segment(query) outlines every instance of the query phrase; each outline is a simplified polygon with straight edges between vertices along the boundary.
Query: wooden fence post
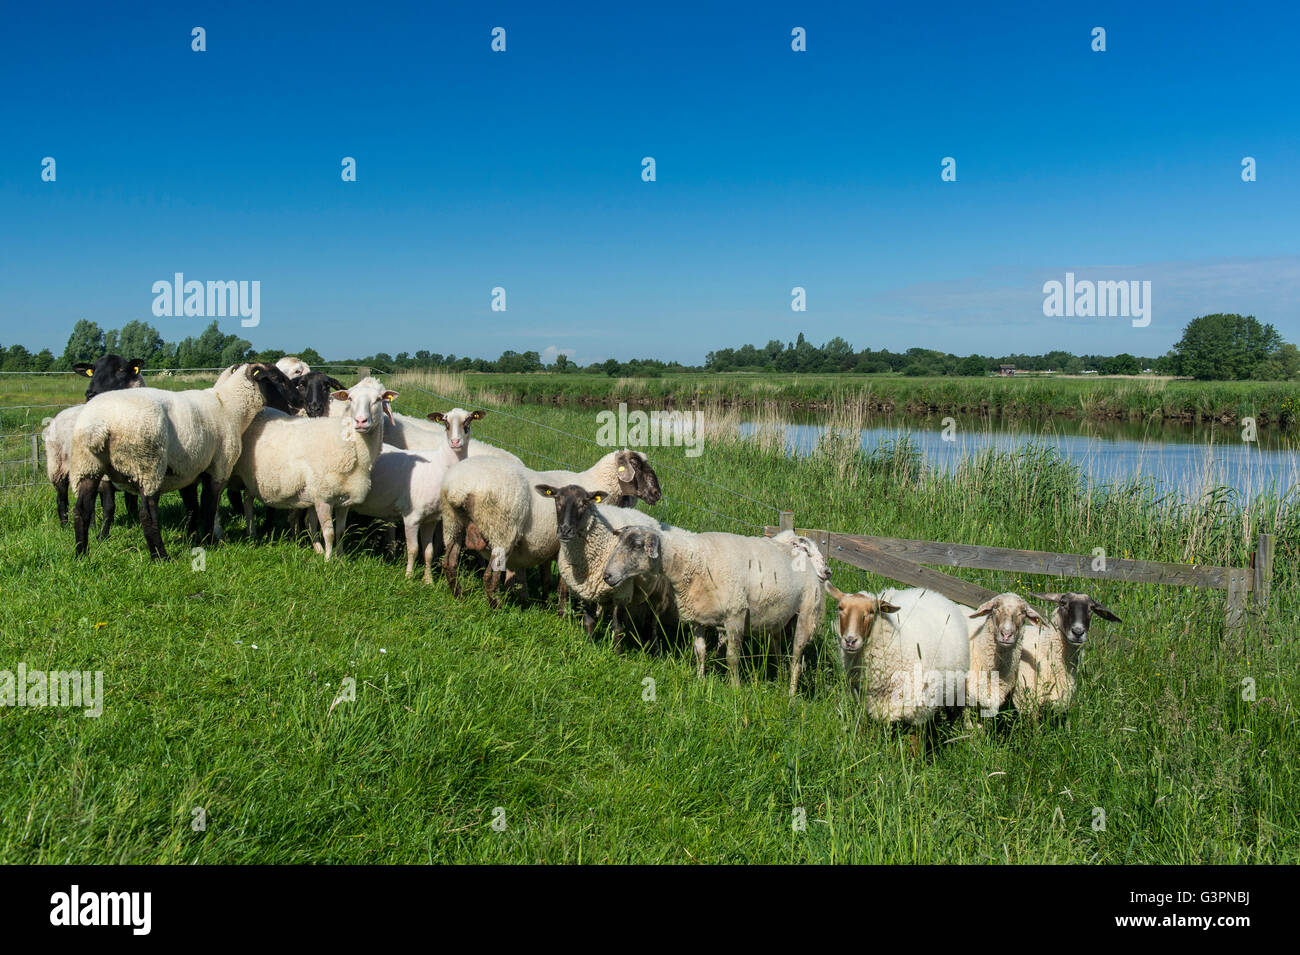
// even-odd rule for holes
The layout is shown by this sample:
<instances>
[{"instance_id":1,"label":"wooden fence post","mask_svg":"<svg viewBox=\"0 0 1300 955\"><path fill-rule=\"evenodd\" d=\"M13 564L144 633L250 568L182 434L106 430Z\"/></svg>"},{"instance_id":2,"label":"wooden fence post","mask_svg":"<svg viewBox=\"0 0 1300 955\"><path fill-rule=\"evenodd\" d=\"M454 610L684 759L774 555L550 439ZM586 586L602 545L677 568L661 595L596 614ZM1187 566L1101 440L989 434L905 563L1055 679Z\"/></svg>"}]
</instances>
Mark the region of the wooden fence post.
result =
<instances>
[{"instance_id":1,"label":"wooden fence post","mask_svg":"<svg viewBox=\"0 0 1300 955\"><path fill-rule=\"evenodd\" d=\"M791 510L783 510L779 512L779 523L778 532L789 530L793 532L794 526L794 512Z\"/></svg>"},{"instance_id":2,"label":"wooden fence post","mask_svg":"<svg viewBox=\"0 0 1300 955\"><path fill-rule=\"evenodd\" d=\"M1244 617L1246 598L1245 594L1247 581L1251 572L1247 569L1238 569L1234 568L1229 570L1227 596L1225 611L1225 629L1229 632L1235 631L1241 627Z\"/></svg>"},{"instance_id":3,"label":"wooden fence post","mask_svg":"<svg viewBox=\"0 0 1300 955\"><path fill-rule=\"evenodd\" d=\"M1252 559L1254 572L1253 601L1256 610L1261 616L1266 612L1271 588L1271 580L1275 541L1275 536L1271 534L1261 533L1258 538L1256 551Z\"/></svg>"}]
</instances>

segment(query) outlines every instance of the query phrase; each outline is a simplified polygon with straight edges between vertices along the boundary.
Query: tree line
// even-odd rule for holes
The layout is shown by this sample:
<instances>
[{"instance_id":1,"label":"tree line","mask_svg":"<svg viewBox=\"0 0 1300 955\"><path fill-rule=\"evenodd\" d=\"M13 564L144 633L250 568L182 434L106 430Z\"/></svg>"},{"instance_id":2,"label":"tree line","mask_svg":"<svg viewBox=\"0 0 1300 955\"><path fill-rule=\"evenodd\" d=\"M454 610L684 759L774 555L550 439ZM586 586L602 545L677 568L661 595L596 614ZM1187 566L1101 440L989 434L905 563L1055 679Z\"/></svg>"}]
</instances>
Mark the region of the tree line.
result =
<instances>
[{"instance_id":1,"label":"tree line","mask_svg":"<svg viewBox=\"0 0 1300 955\"><path fill-rule=\"evenodd\" d=\"M511 373L592 373L623 377L655 377L682 372L740 372L890 374L910 376L982 376L998 373L1002 365L1012 365L1019 371L1114 374L1139 374L1146 371L1209 380L1291 380L1300 377L1300 348L1284 341L1272 325L1260 323L1254 316L1218 313L1191 320L1175 347L1159 357L1079 355L1058 349L1044 354L960 355L916 347L900 352L855 348L841 336L817 346L800 333L792 343L773 340L762 346L748 344L709 352L700 367L646 358L623 361L612 358L583 366L560 354L548 365L537 351L506 350L496 361L423 350L337 359L334 364L364 365L388 371L429 370ZM256 351L248 340L221 332L215 320L200 335L167 343L156 328L143 321L130 321L120 329L105 330L84 318L76 323L60 357L45 348L34 355L21 345L0 346L0 371L60 371L110 352L144 360L150 369L219 368L243 361L273 361L284 353L279 350ZM313 347L293 352L313 366L328 363Z\"/></svg>"}]
</instances>

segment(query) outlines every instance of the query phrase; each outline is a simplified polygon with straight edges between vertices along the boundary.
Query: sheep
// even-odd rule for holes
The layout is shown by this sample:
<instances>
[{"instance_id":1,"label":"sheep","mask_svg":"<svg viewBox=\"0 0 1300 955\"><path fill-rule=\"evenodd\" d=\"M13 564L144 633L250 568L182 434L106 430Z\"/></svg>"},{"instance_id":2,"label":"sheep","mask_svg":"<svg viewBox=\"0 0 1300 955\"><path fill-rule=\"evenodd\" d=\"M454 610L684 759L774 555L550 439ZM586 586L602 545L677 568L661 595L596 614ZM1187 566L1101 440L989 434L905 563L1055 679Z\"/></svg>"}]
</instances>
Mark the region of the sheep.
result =
<instances>
[{"instance_id":1,"label":"sheep","mask_svg":"<svg viewBox=\"0 0 1300 955\"><path fill-rule=\"evenodd\" d=\"M73 406L62 411L46 422L41 434L46 450L47 475L56 492L56 508L61 526L66 526L68 521L68 470L71 454L71 437L83 406ZM145 365L143 359L124 360L118 355L108 354L92 363L80 362L73 365L74 371L90 379L83 394L87 402L98 394L119 390L142 387L144 382L139 370ZM99 489L105 516L99 538L104 539L108 536L115 511L115 491L111 483L104 478ZM128 513L134 518L137 513L137 498L127 492L125 496Z\"/></svg>"},{"instance_id":2,"label":"sheep","mask_svg":"<svg viewBox=\"0 0 1300 955\"><path fill-rule=\"evenodd\" d=\"M1017 710L1035 713L1045 709L1058 712L1067 708L1072 700L1077 687L1077 670L1080 651L1086 642L1092 614L1112 622L1122 622L1118 616L1085 593L1062 593L1030 594L1036 599L1052 602L1057 605L1049 626L1026 627L1019 669L1019 677L1012 694L1012 702Z\"/></svg>"},{"instance_id":3,"label":"sheep","mask_svg":"<svg viewBox=\"0 0 1300 955\"><path fill-rule=\"evenodd\" d=\"M618 611L621 606L645 606L660 622L670 625L676 620L670 589L661 577L642 586L642 577L613 588L604 582L602 575L608 557L617 542L616 529L633 524L648 527L663 527L655 518L633 508L600 506L611 497L603 491L589 491L575 484L557 488L550 485L539 485L535 488L542 496L555 500L559 548L556 560L562 583L570 594L576 594L583 606L583 624L589 638L593 635L598 617L609 611L616 650L621 648L623 633Z\"/></svg>"},{"instance_id":4,"label":"sheep","mask_svg":"<svg viewBox=\"0 0 1300 955\"><path fill-rule=\"evenodd\" d=\"M441 429L433 427L421 420L401 413L394 413L394 420L387 433L387 442L395 447L408 450L435 450L445 445L447 436ZM523 461L510 452L476 439L469 447L469 457L487 457L502 458L523 468ZM488 412L476 409L464 425L467 440L473 422L481 420Z\"/></svg>"},{"instance_id":5,"label":"sheep","mask_svg":"<svg viewBox=\"0 0 1300 955\"><path fill-rule=\"evenodd\" d=\"M966 681L970 670L970 641L966 610L938 592L917 588L902 590L886 589L879 597L864 591L850 596L827 584L827 593L838 603L837 633L841 660L850 690L862 694L868 714L875 720L919 726L929 721L940 708L964 705Z\"/></svg>"},{"instance_id":6,"label":"sheep","mask_svg":"<svg viewBox=\"0 0 1300 955\"><path fill-rule=\"evenodd\" d=\"M342 416L346 408L346 401L331 401L332 392L347 390L345 386L335 378L325 373L312 371L296 377L290 376L303 407L298 412L301 416L311 417ZM338 410L336 414L330 415L335 406Z\"/></svg>"},{"instance_id":7,"label":"sheep","mask_svg":"<svg viewBox=\"0 0 1300 955\"><path fill-rule=\"evenodd\" d=\"M691 628L699 678L703 678L707 653L706 628L718 628L720 641L725 638L730 681L739 685L740 655L745 629L772 637L783 632L797 617L791 661L790 693L796 693L803 651L822 617L824 599L823 584L830 577L824 560L814 543L787 530L771 538L755 538L726 533L692 533L678 529L660 530L630 525L614 531L619 540L607 561L602 577L607 585L614 587L635 576L665 577L670 585L679 618Z\"/></svg>"},{"instance_id":8,"label":"sheep","mask_svg":"<svg viewBox=\"0 0 1300 955\"><path fill-rule=\"evenodd\" d=\"M577 485L592 491L602 491L621 501L639 498L653 505L660 499L659 479L643 453L626 449L608 453L585 472L554 471L536 472L504 458L470 456L450 470L443 484L442 507L444 547L444 574L455 595L461 594L455 572L461 547L479 537L491 551L491 563L484 577L490 605L497 606L496 592L504 573L542 565L544 572L559 551L555 507L534 489L538 485ZM478 534L466 534L472 524Z\"/></svg>"},{"instance_id":9,"label":"sheep","mask_svg":"<svg viewBox=\"0 0 1300 955\"><path fill-rule=\"evenodd\" d=\"M993 715L1008 701L1017 682L1022 657L1023 637L1028 626L1045 624L1038 612L1016 593L1006 592L993 597L968 615L970 650L970 666L966 692L967 705L978 705L984 715Z\"/></svg>"},{"instance_id":10,"label":"sheep","mask_svg":"<svg viewBox=\"0 0 1300 955\"><path fill-rule=\"evenodd\" d=\"M253 497L259 498L270 507L307 510L314 548L331 560L336 533L332 513L333 506L353 505L365 499L371 488L371 471L381 451L385 417L390 413L389 403L398 396L370 377L335 396L347 401L349 413L345 418L304 418L268 410L256 416L246 431L243 451L233 469L249 493L243 500L248 527L253 528ZM323 549L314 536L317 521L324 541Z\"/></svg>"},{"instance_id":11,"label":"sheep","mask_svg":"<svg viewBox=\"0 0 1300 955\"><path fill-rule=\"evenodd\" d=\"M221 384L209 389L175 392L151 388L136 388L102 394L84 407L73 432L69 480L77 486L75 521L77 555L86 554L88 526L93 515L95 489L103 476L142 497L140 521L151 559L168 559L158 524L158 496L165 491L188 487L198 481L203 491L199 512L205 541L211 540L215 524L216 498L240 455L244 431L267 402L259 377L268 377L266 364L244 364L225 376Z\"/></svg>"},{"instance_id":12,"label":"sheep","mask_svg":"<svg viewBox=\"0 0 1300 955\"><path fill-rule=\"evenodd\" d=\"M276 361L275 366L289 378L296 379L308 374L311 370L309 365L296 356L290 356L286 355Z\"/></svg>"},{"instance_id":13,"label":"sheep","mask_svg":"<svg viewBox=\"0 0 1300 955\"><path fill-rule=\"evenodd\" d=\"M354 505L343 505L337 519L339 536L343 534L350 508L368 516L402 522L405 529L407 557L406 578L412 577L417 552L422 550L424 562L424 583L431 583L435 528L441 519L441 488L447 471L466 457L470 447L468 423L481 417L482 413L456 408L446 413L436 412L427 416L444 427L446 436L441 449L429 451L410 451L384 444L371 473L371 488L365 499Z\"/></svg>"}]
</instances>

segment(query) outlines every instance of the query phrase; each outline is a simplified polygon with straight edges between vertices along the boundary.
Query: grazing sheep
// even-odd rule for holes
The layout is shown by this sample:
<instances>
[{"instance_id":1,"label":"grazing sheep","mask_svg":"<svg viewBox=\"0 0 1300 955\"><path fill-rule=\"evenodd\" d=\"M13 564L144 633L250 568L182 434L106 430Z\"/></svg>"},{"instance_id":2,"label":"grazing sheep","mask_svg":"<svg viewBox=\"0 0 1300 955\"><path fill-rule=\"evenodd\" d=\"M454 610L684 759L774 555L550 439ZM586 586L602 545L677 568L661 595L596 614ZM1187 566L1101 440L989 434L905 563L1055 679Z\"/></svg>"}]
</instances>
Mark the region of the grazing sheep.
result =
<instances>
[{"instance_id":1,"label":"grazing sheep","mask_svg":"<svg viewBox=\"0 0 1300 955\"><path fill-rule=\"evenodd\" d=\"M253 497L260 498L269 508L306 509L314 547L330 560L336 533L332 513L333 506L354 505L365 499L370 490L372 469L380 453L385 418L390 412L389 403L398 396L370 377L336 396L348 403L349 413L343 418L304 418L268 410L256 416L246 431L243 450L233 470L248 492L243 503L248 527L253 528ZM314 537L318 521L324 541L323 549Z\"/></svg>"},{"instance_id":2,"label":"grazing sheep","mask_svg":"<svg viewBox=\"0 0 1300 955\"><path fill-rule=\"evenodd\" d=\"M406 576L411 578L417 553L423 551L425 583L431 583L435 528L441 519L441 491L444 477L452 466L464 460L469 451L468 423L483 414L456 408L446 413L436 412L428 415L429 420L440 423L446 431L442 448L429 451L409 451L384 444L372 470L370 491L362 502L352 505L342 505L337 520L339 537L343 534L350 509L371 517L401 522L405 530L407 555Z\"/></svg>"},{"instance_id":3,"label":"grazing sheep","mask_svg":"<svg viewBox=\"0 0 1300 955\"><path fill-rule=\"evenodd\" d=\"M308 374L311 370L309 365L296 356L284 356L275 363L275 367L285 374L289 379L296 379Z\"/></svg>"},{"instance_id":4,"label":"grazing sheep","mask_svg":"<svg viewBox=\"0 0 1300 955\"><path fill-rule=\"evenodd\" d=\"M61 526L66 526L68 521L69 468L71 453L71 437L83 406L73 406L62 411L49 420L42 432L46 453L47 475L56 492L56 508ZM118 390L143 387L145 382L139 372L144 363L142 359L123 360L120 356L110 354L101 357L94 364L81 362L74 364L74 370L90 379L84 394L86 402L99 394ZM102 479L99 490L105 516L99 538L107 538L115 511L115 489L107 479ZM125 497L128 513L134 518L137 513L137 497L126 492Z\"/></svg>"},{"instance_id":5,"label":"grazing sheep","mask_svg":"<svg viewBox=\"0 0 1300 955\"><path fill-rule=\"evenodd\" d=\"M174 392L148 387L105 393L86 405L74 428L69 479L78 487L75 517L77 555L86 554L89 523L93 516L94 494L102 477L141 496L140 522L152 559L167 559L158 523L158 496L165 491L186 488L198 481L203 491L199 511L204 540L211 540L215 524L216 498L240 455L244 431L267 402L258 378L267 377L267 364L244 364L225 376L221 384L209 389Z\"/></svg>"},{"instance_id":6,"label":"grazing sheep","mask_svg":"<svg viewBox=\"0 0 1300 955\"><path fill-rule=\"evenodd\" d=\"M1117 623L1122 622L1118 616L1085 593L1032 593L1032 597L1057 604L1049 626L1027 627L1025 631L1018 680L1012 695L1012 702L1018 710L1036 712L1044 709L1059 711L1068 707L1076 690L1079 653L1086 642L1092 614Z\"/></svg>"},{"instance_id":7,"label":"grazing sheep","mask_svg":"<svg viewBox=\"0 0 1300 955\"><path fill-rule=\"evenodd\" d=\"M785 531L771 538L755 538L726 533L702 533L629 526L615 530L618 541L606 564L602 579L612 588L638 576L665 577L671 588L678 616L692 631L698 674L702 679L707 655L706 628L718 628L720 641L724 639L731 683L738 684L742 643L746 629L773 639L797 619L791 661L790 693L797 689L802 653L822 617L824 597L822 584L830 577L824 560L813 542Z\"/></svg>"},{"instance_id":8,"label":"grazing sheep","mask_svg":"<svg viewBox=\"0 0 1300 955\"><path fill-rule=\"evenodd\" d=\"M446 444L447 436L444 431L417 418L394 412L394 422L387 431L386 442L398 448L409 450L435 450ZM470 446L469 457L492 457L505 459L523 467L523 462L514 454L476 439ZM485 410L476 410L464 426L467 441L473 424L487 415Z\"/></svg>"},{"instance_id":9,"label":"grazing sheep","mask_svg":"<svg viewBox=\"0 0 1300 955\"><path fill-rule=\"evenodd\" d=\"M1008 701L1017 682L1022 654L1023 638L1028 625L1045 625L1041 616L1017 594L1008 592L993 597L967 616L970 636L970 667L966 693L967 705L977 705L985 715L995 713Z\"/></svg>"},{"instance_id":10,"label":"grazing sheep","mask_svg":"<svg viewBox=\"0 0 1300 955\"><path fill-rule=\"evenodd\" d=\"M586 471L579 473L564 471L535 472L504 458L470 456L449 471L443 485L442 504L444 546L444 574L455 595L460 593L455 571L460 551L466 543L468 530L472 524L491 552L491 562L484 579L490 604L497 605L496 592L505 573L542 565L544 572L560 550L554 505L534 489L538 485L577 485L591 491L602 491L620 502L638 498L654 505L661 495L657 476L642 452L625 450L608 453Z\"/></svg>"},{"instance_id":11,"label":"grazing sheep","mask_svg":"<svg viewBox=\"0 0 1300 955\"><path fill-rule=\"evenodd\" d=\"M611 497L603 491L589 491L575 484L559 488L540 484L536 489L540 494L555 501L559 546L557 564L563 586L582 602L584 627L589 637L593 635L598 618L609 613L616 651L620 648L624 633L619 608L647 608L653 617L669 625L676 619L669 586L663 578L637 578L611 588L602 577L607 559L617 543L616 529L627 526L660 527L660 523L649 515L631 508L599 505Z\"/></svg>"},{"instance_id":12,"label":"grazing sheep","mask_svg":"<svg viewBox=\"0 0 1300 955\"><path fill-rule=\"evenodd\" d=\"M964 705L966 680L970 669L969 631L966 610L938 592L917 588L884 591L878 598L864 591L848 595L827 584L827 592L838 604L837 630L841 660L851 690L863 693L868 714L876 720L920 725L930 720L940 708Z\"/></svg>"}]
</instances>

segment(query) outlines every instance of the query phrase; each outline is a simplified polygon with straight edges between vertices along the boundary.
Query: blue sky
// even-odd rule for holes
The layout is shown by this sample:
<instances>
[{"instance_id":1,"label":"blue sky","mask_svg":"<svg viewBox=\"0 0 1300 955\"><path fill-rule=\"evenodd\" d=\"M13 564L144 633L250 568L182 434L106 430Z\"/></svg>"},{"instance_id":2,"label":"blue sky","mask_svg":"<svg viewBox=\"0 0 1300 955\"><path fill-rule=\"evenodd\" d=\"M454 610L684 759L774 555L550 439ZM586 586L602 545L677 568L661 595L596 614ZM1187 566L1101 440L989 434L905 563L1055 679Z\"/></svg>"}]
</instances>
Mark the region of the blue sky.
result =
<instances>
[{"instance_id":1,"label":"blue sky","mask_svg":"<svg viewBox=\"0 0 1300 955\"><path fill-rule=\"evenodd\" d=\"M934 347L957 352L1165 352L1192 316L1221 310L1252 313L1300 341L1300 140L1294 43L1300 20L1295 4L1007 3L991 13L972 4L568 4L549 14L537 4L220 4L10 6L0 49L0 342L61 351L73 322L85 316L106 328L148 319L170 340L198 333L209 318L154 318L152 284L182 271L188 279L261 281L261 325L221 324L262 348L314 346L329 357L427 350L494 357L506 348L567 351L582 361L650 355L696 363L712 348L805 334L818 343L840 334L859 347ZM1070 271L1082 278L1151 280L1154 320L1144 329L1123 318L1044 318L1042 284ZM357 158L357 182L340 181L341 157ZM191 27L207 29L207 52L191 52ZM791 287L807 289L807 312L791 312ZM1256 157L1258 181L1241 182L1242 157ZM657 182L641 181L641 157L656 157ZM807 52L790 50L793 26L807 28ZM1092 27L1106 28L1107 52L1090 50ZM57 182L41 182L41 159L56 158ZM957 159L957 182L940 181L944 156ZM494 26L506 28L507 52L490 51ZM507 311L490 311L493 287L506 288Z\"/></svg>"}]
</instances>

